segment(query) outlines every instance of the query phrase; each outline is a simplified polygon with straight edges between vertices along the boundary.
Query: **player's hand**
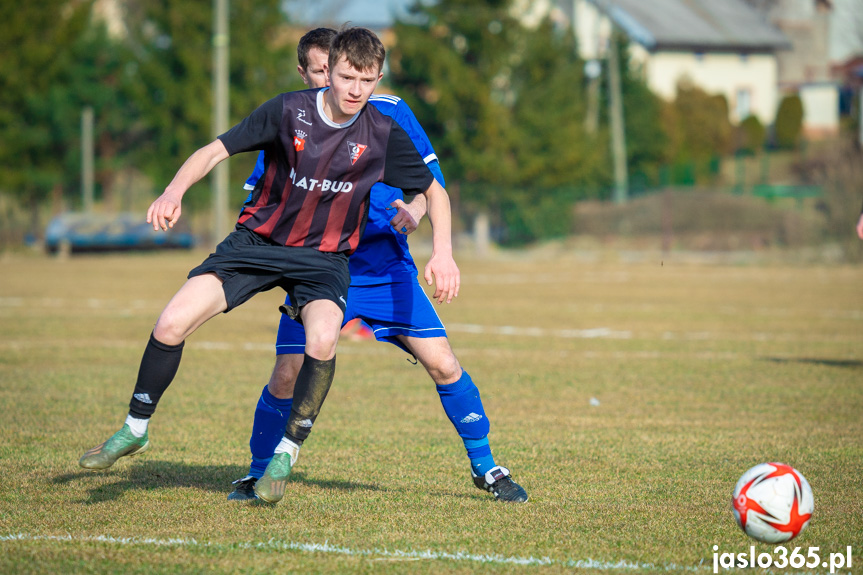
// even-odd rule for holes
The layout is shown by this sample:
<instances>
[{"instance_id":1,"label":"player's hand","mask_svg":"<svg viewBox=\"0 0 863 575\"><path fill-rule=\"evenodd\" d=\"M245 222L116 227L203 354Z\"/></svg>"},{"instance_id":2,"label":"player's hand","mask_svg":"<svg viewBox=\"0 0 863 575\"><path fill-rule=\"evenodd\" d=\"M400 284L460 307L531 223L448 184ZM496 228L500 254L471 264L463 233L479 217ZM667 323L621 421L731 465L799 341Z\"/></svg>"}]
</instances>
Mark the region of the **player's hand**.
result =
<instances>
[{"instance_id":1,"label":"player's hand","mask_svg":"<svg viewBox=\"0 0 863 575\"><path fill-rule=\"evenodd\" d=\"M440 256L433 253L429 261L425 267L424 277L428 285L432 285L432 280L434 277L435 289L433 299L437 299L439 304L444 302L451 303L452 299L458 296L460 285L460 272L456 264L451 255L447 256Z\"/></svg>"},{"instance_id":2,"label":"player's hand","mask_svg":"<svg viewBox=\"0 0 863 575\"><path fill-rule=\"evenodd\" d=\"M417 209L411 209L411 204L407 204L403 201L398 199L390 204L389 210L396 209L397 213L389 223L395 230L404 235L408 235L417 229L419 221L423 214L417 215L414 213Z\"/></svg>"},{"instance_id":3,"label":"player's hand","mask_svg":"<svg viewBox=\"0 0 863 575\"><path fill-rule=\"evenodd\" d=\"M152 203L147 212L147 223L152 223L154 231L158 231L160 229L164 231L173 227L180 217L181 213L181 199L176 195L166 190L163 194Z\"/></svg>"}]
</instances>

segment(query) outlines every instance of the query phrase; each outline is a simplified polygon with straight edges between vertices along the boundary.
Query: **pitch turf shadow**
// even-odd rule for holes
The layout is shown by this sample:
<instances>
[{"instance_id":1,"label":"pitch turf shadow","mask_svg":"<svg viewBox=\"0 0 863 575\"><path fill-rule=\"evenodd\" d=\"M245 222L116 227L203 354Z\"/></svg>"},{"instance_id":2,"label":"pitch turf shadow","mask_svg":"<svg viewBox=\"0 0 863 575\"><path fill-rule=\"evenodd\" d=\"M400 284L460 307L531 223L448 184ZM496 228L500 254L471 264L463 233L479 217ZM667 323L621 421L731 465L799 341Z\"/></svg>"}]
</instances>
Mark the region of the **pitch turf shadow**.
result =
<instances>
[{"instance_id":1,"label":"pitch turf shadow","mask_svg":"<svg viewBox=\"0 0 863 575\"><path fill-rule=\"evenodd\" d=\"M306 485L310 485L329 490L335 490L352 491L361 490L381 492L394 491L377 485L356 482L326 479L317 479L308 477L304 472L295 472L291 474L289 481L293 483L300 483Z\"/></svg>"},{"instance_id":2,"label":"pitch turf shadow","mask_svg":"<svg viewBox=\"0 0 863 575\"><path fill-rule=\"evenodd\" d=\"M840 360L820 358L792 358L770 357L763 357L762 360L777 363L799 363L810 364L834 367L855 368L863 368L863 360Z\"/></svg>"},{"instance_id":3,"label":"pitch turf shadow","mask_svg":"<svg viewBox=\"0 0 863 575\"><path fill-rule=\"evenodd\" d=\"M153 460L141 460L137 461L122 461L110 469L102 471L80 471L58 475L51 480L54 484L65 484L74 482L91 483L87 488L88 498L81 503L92 504L120 499L125 493L135 490L148 491L184 487L214 492L226 497L232 490L232 481L246 475L249 467L240 465L198 465L167 461ZM388 491L380 486L347 481L307 478L302 472L292 474L290 482L311 485L330 490L345 490ZM103 478L110 478L110 482L106 483Z\"/></svg>"},{"instance_id":4,"label":"pitch turf shadow","mask_svg":"<svg viewBox=\"0 0 863 575\"><path fill-rule=\"evenodd\" d=\"M185 487L227 494L232 490L231 482L236 479L245 475L248 467L240 465L198 465L167 461L151 460L123 461L106 471L80 471L58 475L51 481L59 485L74 482L84 482L92 484L87 489L88 497L83 503L90 504L119 499L126 492L134 490L154 490ZM109 478L112 482L106 483L103 478Z\"/></svg>"}]
</instances>

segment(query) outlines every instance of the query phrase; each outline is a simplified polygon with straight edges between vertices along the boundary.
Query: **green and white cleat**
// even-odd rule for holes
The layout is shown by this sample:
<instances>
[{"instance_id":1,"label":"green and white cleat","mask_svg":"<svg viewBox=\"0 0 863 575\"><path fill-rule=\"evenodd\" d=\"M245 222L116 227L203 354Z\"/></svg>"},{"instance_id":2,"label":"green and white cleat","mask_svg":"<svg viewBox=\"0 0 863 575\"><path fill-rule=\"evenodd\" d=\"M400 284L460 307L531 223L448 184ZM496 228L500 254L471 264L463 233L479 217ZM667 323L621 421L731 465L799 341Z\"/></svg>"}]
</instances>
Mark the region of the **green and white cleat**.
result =
<instances>
[{"instance_id":1,"label":"green and white cleat","mask_svg":"<svg viewBox=\"0 0 863 575\"><path fill-rule=\"evenodd\" d=\"M254 484L254 493L262 500L268 503L274 504L281 500L285 494L286 482L291 472L292 466L291 454L287 453L277 453L272 458L265 471L263 476Z\"/></svg>"},{"instance_id":2,"label":"green and white cleat","mask_svg":"<svg viewBox=\"0 0 863 575\"><path fill-rule=\"evenodd\" d=\"M147 432L140 438L133 435L128 424L124 424L122 428L103 443L85 452L79 461L79 465L86 469L98 470L110 468L120 457L138 455L148 450L150 445Z\"/></svg>"}]
</instances>

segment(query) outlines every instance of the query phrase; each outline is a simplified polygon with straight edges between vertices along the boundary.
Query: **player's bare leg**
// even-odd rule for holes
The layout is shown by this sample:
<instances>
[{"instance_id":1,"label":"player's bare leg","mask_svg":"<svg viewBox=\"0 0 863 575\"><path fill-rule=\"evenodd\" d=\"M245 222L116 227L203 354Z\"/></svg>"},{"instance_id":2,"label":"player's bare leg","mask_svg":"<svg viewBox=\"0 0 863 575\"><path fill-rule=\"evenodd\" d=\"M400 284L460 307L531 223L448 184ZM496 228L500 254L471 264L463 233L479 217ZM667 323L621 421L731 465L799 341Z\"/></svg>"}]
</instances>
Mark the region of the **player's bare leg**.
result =
<instances>
[{"instance_id":1,"label":"player's bare leg","mask_svg":"<svg viewBox=\"0 0 863 575\"><path fill-rule=\"evenodd\" d=\"M215 275L208 273L188 279L178 292L172 298L162 312L154 328L153 333L157 340L168 345L178 345L182 342L205 322L227 309L227 303L222 285L222 280Z\"/></svg>"},{"instance_id":2,"label":"player's bare leg","mask_svg":"<svg viewBox=\"0 0 863 575\"><path fill-rule=\"evenodd\" d=\"M105 469L111 467L120 457L137 455L149 450L148 424L159 400L172 381L179 366L184 340L207 320L228 308L221 280L211 273L190 278L165 307L157 322L144 353L139 370L138 378L130 405L130 412L123 427L105 442L87 451L79 460L79 466L89 469Z\"/></svg>"},{"instance_id":3,"label":"player's bare leg","mask_svg":"<svg viewBox=\"0 0 863 575\"><path fill-rule=\"evenodd\" d=\"M276 356L276 360L274 368L267 386L270 393L275 397L281 399L293 398L295 382L303 363L304 358L303 354L283 354Z\"/></svg>"}]
</instances>

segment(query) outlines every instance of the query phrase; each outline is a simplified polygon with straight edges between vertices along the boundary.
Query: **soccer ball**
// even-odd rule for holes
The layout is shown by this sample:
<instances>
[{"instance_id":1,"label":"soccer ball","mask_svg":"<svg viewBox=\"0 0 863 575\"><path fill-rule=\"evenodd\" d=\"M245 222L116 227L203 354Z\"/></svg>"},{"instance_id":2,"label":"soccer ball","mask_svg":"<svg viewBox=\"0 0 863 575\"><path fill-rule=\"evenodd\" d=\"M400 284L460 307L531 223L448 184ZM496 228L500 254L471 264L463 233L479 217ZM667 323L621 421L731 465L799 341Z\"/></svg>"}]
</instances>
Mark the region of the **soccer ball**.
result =
<instances>
[{"instance_id":1,"label":"soccer ball","mask_svg":"<svg viewBox=\"0 0 863 575\"><path fill-rule=\"evenodd\" d=\"M745 472L735 486L732 503L736 521L745 533L757 540L767 543L777 543L789 541L799 535L808 525L814 510L814 499L811 487L801 473L792 467L781 463L762 463Z\"/></svg>"}]
</instances>

